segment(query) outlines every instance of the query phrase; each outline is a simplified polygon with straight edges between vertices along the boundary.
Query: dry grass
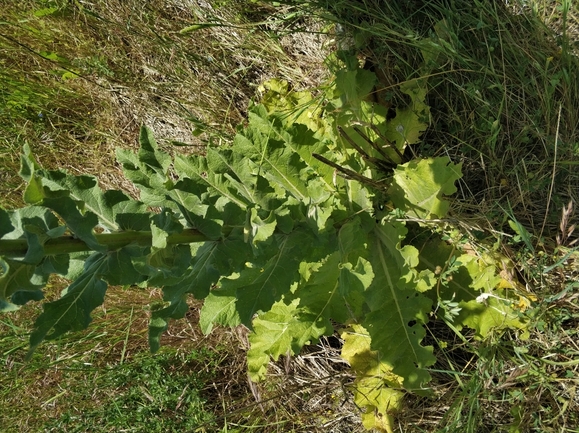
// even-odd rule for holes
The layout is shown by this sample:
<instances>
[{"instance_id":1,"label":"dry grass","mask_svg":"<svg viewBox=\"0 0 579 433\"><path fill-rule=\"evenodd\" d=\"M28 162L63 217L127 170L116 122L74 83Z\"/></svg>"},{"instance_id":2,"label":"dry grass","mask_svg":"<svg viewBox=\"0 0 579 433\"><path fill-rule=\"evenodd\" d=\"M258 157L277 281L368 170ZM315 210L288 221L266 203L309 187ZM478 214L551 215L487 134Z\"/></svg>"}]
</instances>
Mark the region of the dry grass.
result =
<instances>
[{"instance_id":1,"label":"dry grass","mask_svg":"<svg viewBox=\"0 0 579 433\"><path fill-rule=\"evenodd\" d=\"M145 124L154 130L161 143L170 146L174 141L193 149L209 140L228 139L245 116L245 110L258 85L268 78L283 78L297 88L316 86L323 75L322 60L324 56L320 36L314 33L290 34L277 40L269 37L270 33L299 25L314 29L321 25L305 18L282 22L283 11L269 7L247 6L242 2L216 8L203 1L178 2L101 0L89 3L62 3L50 14L39 16L42 9L36 1L4 2L2 16L7 23L0 38L0 74L10 79L7 93L1 94L9 103L1 114L6 125L0 131L0 142L7 151L1 162L5 169L0 192L6 203L19 201L15 192L21 185L17 178L19 148L27 140L46 166L97 175L105 187L123 187L122 177L114 158L114 148L135 146L140 126ZM180 31L193 25L206 22L223 24L185 33Z\"/></svg>"}]
</instances>

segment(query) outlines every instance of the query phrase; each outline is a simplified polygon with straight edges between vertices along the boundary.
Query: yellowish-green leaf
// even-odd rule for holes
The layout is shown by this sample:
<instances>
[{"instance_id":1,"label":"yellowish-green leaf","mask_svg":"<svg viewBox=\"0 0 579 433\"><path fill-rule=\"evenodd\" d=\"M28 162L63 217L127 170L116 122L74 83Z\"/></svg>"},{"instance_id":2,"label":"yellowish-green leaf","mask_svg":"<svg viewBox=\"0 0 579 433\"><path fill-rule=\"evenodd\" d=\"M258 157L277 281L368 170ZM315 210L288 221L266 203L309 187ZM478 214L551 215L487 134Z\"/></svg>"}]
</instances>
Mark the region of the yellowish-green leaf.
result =
<instances>
[{"instance_id":1,"label":"yellowish-green leaf","mask_svg":"<svg viewBox=\"0 0 579 433\"><path fill-rule=\"evenodd\" d=\"M403 394L400 390L404 380L392 372L392 368L381 360L380 353L371 349L371 340L367 331L360 325L353 325L350 329L342 333L344 343L341 356L348 362L356 374L356 379L353 385L355 404L364 410L364 414L362 415L364 427L369 430L375 429L381 432L392 432L394 425L393 415L401 406Z\"/></svg>"},{"instance_id":2,"label":"yellowish-green leaf","mask_svg":"<svg viewBox=\"0 0 579 433\"><path fill-rule=\"evenodd\" d=\"M448 211L450 204L444 197L456 193L455 182L462 177L462 163L456 164L452 163L448 157L440 157L417 160L399 166L395 171L392 185L389 190L392 201L396 207L404 211L410 216L421 219L444 218Z\"/></svg>"}]
</instances>

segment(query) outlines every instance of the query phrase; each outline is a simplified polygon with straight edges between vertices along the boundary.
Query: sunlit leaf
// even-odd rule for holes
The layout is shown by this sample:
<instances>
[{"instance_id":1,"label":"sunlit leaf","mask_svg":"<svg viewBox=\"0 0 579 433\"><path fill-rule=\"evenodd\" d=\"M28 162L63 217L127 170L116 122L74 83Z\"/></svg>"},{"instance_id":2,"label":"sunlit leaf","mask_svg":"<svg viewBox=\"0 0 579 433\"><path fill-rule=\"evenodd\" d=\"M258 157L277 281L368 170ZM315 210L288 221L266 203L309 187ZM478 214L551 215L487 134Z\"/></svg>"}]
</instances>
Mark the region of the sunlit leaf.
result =
<instances>
[{"instance_id":1,"label":"sunlit leaf","mask_svg":"<svg viewBox=\"0 0 579 433\"><path fill-rule=\"evenodd\" d=\"M455 182L462 176L461 169L462 163L454 164L446 157L438 157L411 161L395 169L393 181L389 193L394 204L411 216L422 219L439 218L444 218L448 211L450 204L446 197L456 192Z\"/></svg>"}]
</instances>

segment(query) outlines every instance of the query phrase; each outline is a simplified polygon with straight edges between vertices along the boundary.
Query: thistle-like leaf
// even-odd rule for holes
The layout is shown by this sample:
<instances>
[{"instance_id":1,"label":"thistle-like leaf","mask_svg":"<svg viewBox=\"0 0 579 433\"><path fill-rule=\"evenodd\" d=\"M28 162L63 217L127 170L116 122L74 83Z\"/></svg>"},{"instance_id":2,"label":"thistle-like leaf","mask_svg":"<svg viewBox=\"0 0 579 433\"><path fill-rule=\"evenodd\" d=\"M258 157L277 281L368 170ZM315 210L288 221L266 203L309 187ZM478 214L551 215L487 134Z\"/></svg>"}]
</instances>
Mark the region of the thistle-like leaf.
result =
<instances>
[{"instance_id":1,"label":"thistle-like leaf","mask_svg":"<svg viewBox=\"0 0 579 433\"><path fill-rule=\"evenodd\" d=\"M277 361L280 355L297 354L305 344L315 341L323 333L324 329L315 329L309 322L301 320L298 313L299 300L296 299L288 305L281 301L275 303L268 312L261 314L253 320L253 331L249 337L251 347L247 354L248 368L251 379L257 381L264 379L270 357Z\"/></svg>"},{"instance_id":2,"label":"thistle-like leaf","mask_svg":"<svg viewBox=\"0 0 579 433\"><path fill-rule=\"evenodd\" d=\"M400 223L385 223L377 225L370 240L369 257L375 276L365 298L371 310L362 323L372 339L372 349L380 352L380 360L392 368L393 373L403 378L405 388L415 390L423 389L430 380L430 376L426 368L435 362L431 347L423 347L420 343L426 333L423 326L428 319L428 313L431 308L431 301L416 290L412 283L415 277L414 266L418 265L418 252L412 245L401 248L400 244L406 233L405 227Z\"/></svg>"},{"instance_id":3,"label":"thistle-like leaf","mask_svg":"<svg viewBox=\"0 0 579 433\"><path fill-rule=\"evenodd\" d=\"M67 332L85 329L91 321L91 312L103 303L107 285L101 276L107 265L107 256L97 252L86 261L83 274L78 278L66 289L64 294L60 299L43 305L43 313L36 319L35 328L30 337L30 348L28 358L32 355L37 346L45 339L54 339Z\"/></svg>"},{"instance_id":4,"label":"thistle-like leaf","mask_svg":"<svg viewBox=\"0 0 579 433\"><path fill-rule=\"evenodd\" d=\"M475 330L478 337L485 337L491 330L500 331L506 329L524 329L527 325L526 320L513 308L513 304L518 298L517 294L506 290L497 288L501 280L496 270L496 264L491 260L464 253L436 237L421 245L420 264L422 268L432 271L436 269L446 269L449 263L453 268L448 270L449 275L438 284L438 296L443 300L450 300L457 303L460 310L459 314L453 318L453 325L459 328L466 326Z\"/></svg>"},{"instance_id":5,"label":"thistle-like leaf","mask_svg":"<svg viewBox=\"0 0 579 433\"><path fill-rule=\"evenodd\" d=\"M233 148L235 152L248 157L252 162L252 167L255 173L259 173L268 179L272 185L278 185L300 201L307 201L307 191L306 180L308 176L306 166L297 153L290 148L285 146L283 141L276 136L276 129L273 123L274 119L268 117L267 110L262 105L257 105L249 112L249 126L240 134L235 137Z\"/></svg>"},{"instance_id":6,"label":"thistle-like leaf","mask_svg":"<svg viewBox=\"0 0 579 433\"><path fill-rule=\"evenodd\" d=\"M360 325L352 325L352 327L341 334L344 344L342 348L341 356L349 363L352 369L356 374L356 378L353 384L354 398L357 407L364 409L362 416L363 424L366 429L393 433L394 421L393 415L401 406L404 394L400 390L404 379L392 372L392 366L382 361L380 352L371 349L371 339L367 331Z\"/></svg>"},{"instance_id":7,"label":"thistle-like leaf","mask_svg":"<svg viewBox=\"0 0 579 433\"><path fill-rule=\"evenodd\" d=\"M44 284L39 282L35 283L32 282L36 272L36 266L8 259L0 259L0 311L8 311L16 309L17 305L21 305L30 300L37 300L42 299L43 295L41 290Z\"/></svg>"},{"instance_id":8,"label":"thistle-like leaf","mask_svg":"<svg viewBox=\"0 0 579 433\"><path fill-rule=\"evenodd\" d=\"M106 248L98 243L94 234L93 229L99 222L97 214L90 211L85 211L83 202L75 199L70 190L51 180L51 176L66 182L67 174L58 171L48 172L41 169L34 159L28 146L26 144L22 157L22 165L20 174L28 183L24 195L25 201L32 204L45 206L58 214L65 222L68 228L73 234L84 242L92 249L96 251L104 252ZM70 177L79 182L89 182L94 179L86 176ZM91 188L95 185L91 185L87 188Z\"/></svg>"},{"instance_id":9,"label":"thistle-like leaf","mask_svg":"<svg viewBox=\"0 0 579 433\"><path fill-rule=\"evenodd\" d=\"M149 331L149 340L153 351L159 348L159 337L167 328L169 319L180 319L188 311L187 296L192 295L198 299L204 299L208 294L212 285L216 284L222 275L228 275L238 270L250 255L250 247L235 235L222 241L206 242L200 247L191 261L189 269L183 271L180 278L176 275L166 277L163 289L164 300L170 302L168 306L154 311ZM204 332L210 332L211 324L218 319L211 314L211 303L206 301L201 314L201 325ZM164 282L158 278L153 278L149 283ZM210 323L205 322L209 313Z\"/></svg>"},{"instance_id":10,"label":"thistle-like leaf","mask_svg":"<svg viewBox=\"0 0 579 433\"><path fill-rule=\"evenodd\" d=\"M139 187L141 193L140 198L147 206L154 206L163 207L168 205L166 198L166 191L172 187L173 183L170 177L170 168L172 161L169 155L159 149L152 132L149 128L142 126L140 133L140 148L137 153L124 149L117 149L117 159L122 165L125 176Z\"/></svg>"},{"instance_id":11,"label":"thistle-like leaf","mask_svg":"<svg viewBox=\"0 0 579 433\"><path fill-rule=\"evenodd\" d=\"M300 262L308 259L308 254L313 252L306 246L315 240L306 230L295 230L288 235L276 235L271 243L264 247L268 251L253 257L253 262L247 262L245 268L233 276L221 279L217 288L213 290L206 300L201 312L201 320L206 330L211 328L209 320L222 325L234 326L240 323L250 326L254 314L268 311L275 302L281 299L282 295L289 292L292 284L298 281L299 277L298 271Z\"/></svg>"},{"instance_id":12,"label":"thistle-like leaf","mask_svg":"<svg viewBox=\"0 0 579 433\"><path fill-rule=\"evenodd\" d=\"M421 219L444 218L449 210L449 202L443 196L454 194L456 190L455 182L462 176L461 169L463 163L453 164L447 156L411 161L395 169L393 181L389 191L392 202L410 216Z\"/></svg>"}]
</instances>

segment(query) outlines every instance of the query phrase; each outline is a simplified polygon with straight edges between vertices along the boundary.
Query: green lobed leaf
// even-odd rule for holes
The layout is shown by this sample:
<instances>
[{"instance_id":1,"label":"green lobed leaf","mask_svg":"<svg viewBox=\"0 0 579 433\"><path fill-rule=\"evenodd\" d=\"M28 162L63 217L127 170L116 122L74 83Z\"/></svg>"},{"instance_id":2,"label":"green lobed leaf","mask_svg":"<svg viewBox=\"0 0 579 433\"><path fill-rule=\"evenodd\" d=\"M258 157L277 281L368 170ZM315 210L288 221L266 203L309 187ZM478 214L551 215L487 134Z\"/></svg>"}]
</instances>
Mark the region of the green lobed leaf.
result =
<instances>
[{"instance_id":1,"label":"green lobed leaf","mask_svg":"<svg viewBox=\"0 0 579 433\"><path fill-rule=\"evenodd\" d=\"M147 211L142 203L133 200L121 191L114 190L104 191L99 187L97 179L93 176L86 175L74 176L61 171L42 170L36 163L28 163L21 173L29 183L27 193L30 197L28 201L40 204L44 198L57 198L65 196L71 198L81 212L89 211L98 216L100 226L110 231L118 230L135 229L133 224L127 227L119 223L119 219L125 213L135 214Z\"/></svg>"},{"instance_id":2,"label":"green lobed leaf","mask_svg":"<svg viewBox=\"0 0 579 433\"><path fill-rule=\"evenodd\" d=\"M33 160L29 149L26 145L22 159L22 168L20 174L28 183L24 196L27 202L44 206L56 212L65 222L70 231L94 250L104 252L106 248L99 244L94 235L93 230L98 223L98 216L91 212L80 213L84 210L84 202L71 199L71 191L55 182L50 182L51 176L61 179L67 179L67 174L58 171L46 172L39 168L38 164ZM90 179L86 176L81 178Z\"/></svg>"},{"instance_id":3,"label":"green lobed leaf","mask_svg":"<svg viewBox=\"0 0 579 433\"><path fill-rule=\"evenodd\" d=\"M94 237L92 231L97 224L106 229L112 231L121 229L116 220L118 208L125 209L129 208L132 213L145 211L141 204L132 200L120 191L102 191L95 177L85 175L77 176L69 175L61 171L51 171L43 170L33 159L30 149L26 146L22 159L22 168L20 174L29 183L25 192L25 200L30 203L46 206L56 212L66 223L69 229L92 248L98 251L104 251Z\"/></svg>"},{"instance_id":4,"label":"green lobed leaf","mask_svg":"<svg viewBox=\"0 0 579 433\"><path fill-rule=\"evenodd\" d=\"M100 276L107 265L107 256L96 252L85 263L84 271L65 291L61 299L43 304L43 313L36 319L35 328L31 334L28 357L32 356L35 349L43 340L56 338L68 331L78 331L86 328L92 320L90 315L92 311L103 303L107 285Z\"/></svg>"},{"instance_id":5,"label":"green lobed leaf","mask_svg":"<svg viewBox=\"0 0 579 433\"><path fill-rule=\"evenodd\" d=\"M151 220L152 246L153 250L163 249L167 247L167 238L170 234L183 232L183 227L176 217L170 209L163 209L161 213L154 215Z\"/></svg>"},{"instance_id":6,"label":"green lobed leaf","mask_svg":"<svg viewBox=\"0 0 579 433\"><path fill-rule=\"evenodd\" d=\"M43 258L42 262L38 265L37 269L40 269L40 273L44 275L48 276L52 274L57 274L65 276L69 273L70 269L70 262L71 262L69 254L58 254L60 255L47 256Z\"/></svg>"},{"instance_id":7,"label":"green lobed leaf","mask_svg":"<svg viewBox=\"0 0 579 433\"><path fill-rule=\"evenodd\" d=\"M277 361L280 355L297 354L304 345L316 340L324 331L312 327L310 323L302 320L297 313L299 301L297 299L287 305L283 301L275 302L270 309L253 320L253 331L249 336L250 348L247 354L248 369L251 380L258 381L264 379L270 357Z\"/></svg>"},{"instance_id":8,"label":"green lobed leaf","mask_svg":"<svg viewBox=\"0 0 579 433\"><path fill-rule=\"evenodd\" d=\"M373 234L370 238L369 257L375 276L371 286L366 293L366 301L371 311L361 323L370 335L373 349L380 353L381 361L391 367L393 373L403 378L405 389L418 390L423 389L430 380L430 376L426 368L435 362L431 347L424 347L420 344L425 335L424 325L428 319L428 314L431 308L431 301L416 290L412 283L416 273L413 268L418 262L418 252L413 246L400 247L407 231L401 223L386 222L376 226Z\"/></svg>"},{"instance_id":9,"label":"green lobed leaf","mask_svg":"<svg viewBox=\"0 0 579 433\"><path fill-rule=\"evenodd\" d=\"M28 182L33 176L35 171L41 169L40 165L36 161L29 146L26 142L23 146L21 157L21 168L19 173L22 178Z\"/></svg>"},{"instance_id":10,"label":"green lobed leaf","mask_svg":"<svg viewBox=\"0 0 579 433\"><path fill-rule=\"evenodd\" d=\"M221 285L223 289L228 290L230 285L236 287L236 295L237 299L236 306L241 322L250 327L253 315L261 311L268 311L275 302L281 299L282 295L289 292L292 285L299 277L298 271L300 262L308 259L308 243L315 241L307 231L295 230L288 235L277 235L275 244L270 247L275 249L275 254L267 254L268 260L264 263L256 263L240 272L240 278L233 280L222 280Z\"/></svg>"},{"instance_id":11,"label":"green lobed leaf","mask_svg":"<svg viewBox=\"0 0 579 433\"><path fill-rule=\"evenodd\" d=\"M32 281L37 271L36 266L13 260L0 258L0 311L10 311L16 309L16 305L22 305L28 301L33 299L37 300L43 297L41 290L44 284L36 284Z\"/></svg>"},{"instance_id":12,"label":"green lobed leaf","mask_svg":"<svg viewBox=\"0 0 579 433\"><path fill-rule=\"evenodd\" d=\"M336 87L339 92L342 104L353 108L354 110L359 109L360 105L368 96L372 91L376 82L376 76L373 72L359 68L357 64L355 68L337 70L336 77Z\"/></svg>"},{"instance_id":13,"label":"green lobed leaf","mask_svg":"<svg viewBox=\"0 0 579 433\"><path fill-rule=\"evenodd\" d=\"M290 298L296 298L300 300L300 320L311 324L312 328L318 329L320 333L329 334L333 329L332 320L342 323L359 320L362 316L362 312L364 301L364 292L369 286L374 276L369 263L361 259L355 267L348 263L342 264L340 255L336 252L317 263L304 264L309 275L307 281L300 283Z\"/></svg>"},{"instance_id":14,"label":"green lobed leaf","mask_svg":"<svg viewBox=\"0 0 579 433\"><path fill-rule=\"evenodd\" d=\"M292 293L287 295L287 299L275 303L269 311L258 315L252 322L253 330L249 337L251 347L247 355L249 373L252 380L257 381L264 379L270 358L277 360L280 355L297 354L304 345L314 342L322 335L331 335L334 329L330 319L347 321L344 312L344 298L339 294L340 254L336 252L317 263L301 263L300 268L300 273L304 279Z\"/></svg>"},{"instance_id":15,"label":"green lobed leaf","mask_svg":"<svg viewBox=\"0 0 579 433\"><path fill-rule=\"evenodd\" d=\"M448 157L439 157L419 160L414 160L399 166L395 169L392 184L388 192L395 206L411 216L421 219L444 218L448 211L450 204L443 196L454 194L456 190L455 182L462 177L461 169L463 163L453 164Z\"/></svg>"},{"instance_id":16,"label":"green lobed leaf","mask_svg":"<svg viewBox=\"0 0 579 433\"><path fill-rule=\"evenodd\" d=\"M211 291L205 300L201 311L199 324L201 329L204 334L209 334L212 330L215 324L219 324L225 326L234 327L242 323L237 308L237 299L236 295L237 287L231 285L226 289L218 288Z\"/></svg>"},{"instance_id":17,"label":"green lobed leaf","mask_svg":"<svg viewBox=\"0 0 579 433\"><path fill-rule=\"evenodd\" d=\"M231 326L235 326L241 323L251 327L251 321L255 313L269 311L272 305L284 295L289 292L291 287L299 278L299 265L301 261L306 260L315 248L307 248L314 240L308 232L302 229L294 231L288 235L275 235L272 242L266 246L267 250L262 252L261 256L263 261L258 260L254 255L253 262L247 262L242 270L236 275L221 279L217 288L213 290L207 298L201 311L201 320L204 329L211 329L210 322Z\"/></svg>"},{"instance_id":18,"label":"green lobed leaf","mask_svg":"<svg viewBox=\"0 0 579 433\"><path fill-rule=\"evenodd\" d=\"M251 348L248 354L248 368L253 381L263 379L270 357L277 360L280 355L288 353L296 354L304 345L315 341L322 335L329 335L334 331L332 320L342 323L359 320L362 315L364 300L364 292L370 285L374 276L370 263L361 257L351 256L357 261L355 267L347 261L349 254L344 254L344 250L355 241L352 237L357 227L361 239L356 241L364 242L366 233L362 233L359 222L354 221L339 230L346 238L340 244L342 253L336 251L317 263L300 263L301 280L292 292L284 295L284 301L276 302L268 312L259 315L253 321L253 332L250 336Z\"/></svg>"},{"instance_id":19,"label":"green lobed leaf","mask_svg":"<svg viewBox=\"0 0 579 433\"><path fill-rule=\"evenodd\" d=\"M59 225L58 218L47 209L39 206L26 206L28 207L5 213L6 220L4 224L6 232L3 236L4 239L14 239L25 238L28 243L28 249L25 255L21 260L26 263L33 264L37 264L41 262L44 256L44 251L43 246L46 241L51 238L62 236L67 227Z\"/></svg>"},{"instance_id":20,"label":"green lobed leaf","mask_svg":"<svg viewBox=\"0 0 579 433\"><path fill-rule=\"evenodd\" d=\"M175 169L178 174L189 178L194 182L186 189L191 190L191 187L198 189L194 192L200 199L205 191L212 197L222 197L235 204L242 209L245 209L252 201L243 195L247 190L245 185L240 192L236 187L240 183L232 184L229 177L225 173L219 172L215 173L210 168L208 162L205 158L197 156L191 156L185 157L181 156L177 156L175 160ZM207 200L204 200L205 204L207 204Z\"/></svg>"},{"instance_id":21,"label":"green lobed leaf","mask_svg":"<svg viewBox=\"0 0 579 433\"><path fill-rule=\"evenodd\" d=\"M307 195L307 187L305 182L308 176L305 163L300 158L292 149L285 146L283 141L276 136L275 120L268 117L267 110L262 105L256 105L249 113L249 125L243 132L235 137L233 147L234 151L249 158L252 162L251 168L256 172L261 174L269 180L272 185L275 183L300 201L306 201Z\"/></svg>"},{"instance_id":22,"label":"green lobed leaf","mask_svg":"<svg viewBox=\"0 0 579 433\"><path fill-rule=\"evenodd\" d=\"M211 287L224 275L228 275L240 269L243 264L251 254L249 246L242 240L232 236L221 241L206 242L197 250L188 270L182 272L180 279L169 278L163 288L164 300L170 302L167 307L154 311L149 332L149 340L154 351L158 347L160 335L165 331L169 320L182 318L188 310L187 296L192 295L199 299L203 299L208 296ZM223 317L211 309L211 303L206 301L202 309L200 322L203 332L210 333L213 322L218 320L213 315ZM209 322L206 317L210 317Z\"/></svg>"},{"instance_id":23,"label":"green lobed leaf","mask_svg":"<svg viewBox=\"0 0 579 433\"><path fill-rule=\"evenodd\" d=\"M128 210L133 213L141 211L144 211L142 204L131 199L122 192L114 190L104 191L99 187L97 179L92 176L83 175L79 176L75 176L64 173L60 171L40 171L38 175L42 177L42 182L45 187L53 191L66 191L68 196L74 200L82 212L90 211L99 217L99 225L107 230L112 231L122 229L116 220L119 209Z\"/></svg>"},{"instance_id":24,"label":"green lobed leaf","mask_svg":"<svg viewBox=\"0 0 579 433\"><path fill-rule=\"evenodd\" d=\"M349 363L356 376L353 386L354 398L357 407L364 409L362 419L364 427L369 430L375 429L379 431L392 432L394 425L394 413L401 408L404 395L400 390L402 386L403 379L392 372L392 367L383 361L380 352L371 349L372 342L367 330L363 326L355 324L341 334L344 344L342 348L341 356Z\"/></svg>"},{"instance_id":25,"label":"green lobed leaf","mask_svg":"<svg viewBox=\"0 0 579 433\"><path fill-rule=\"evenodd\" d=\"M219 239L222 235L222 228L224 223L225 211L225 207L217 209L217 201L224 198L213 198L206 199L206 197L196 195L193 191L195 190L193 183L190 179L183 179L177 183L168 195L169 199L175 203L189 227L196 229L207 236L212 239Z\"/></svg>"},{"instance_id":26,"label":"green lobed leaf","mask_svg":"<svg viewBox=\"0 0 579 433\"><path fill-rule=\"evenodd\" d=\"M450 300L456 302L460 311L453 321L453 325L459 329L465 326L475 330L477 336L484 337L494 330L499 332L505 329L524 329L527 325L526 320L522 318L512 306L518 297L505 291L496 289L501 280L496 271L496 264L492 261L484 258L466 254L443 241L438 238L432 238L421 246L420 259L421 267L433 271L437 269L446 269L449 263L453 263L450 274L445 278L439 276L442 280L437 284L439 297L444 300Z\"/></svg>"},{"instance_id":27,"label":"green lobed leaf","mask_svg":"<svg viewBox=\"0 0 579 433\"><path fill-rule=\"evenodd\" d=\"M94 234L94 229L99 223L97 215L91 212L81 213L78 208L76 203L68 196L56 198L44 198L42 204L56 212L64 221L71 232L78 238L87 244L93 251L106 252L106 247L100 244L97 240Z\"/></svg>"},{"instance_id":28,"label":"green lobed leaf","mask_svg":"<svg viewBox=\"0 0 579 433\"><path fill-rule=\"evenodd\" d=\"M140 149L136 154L130 150L122 149L117 149L117 159L122 165L125 176L139 187L141 193L139 199L149 206L162 207L168 206L166 198L166 191L173 186L173 182L169 175L170 168L172 161L170 155L164 152L159 150L151 130L143 126L140 132Z\"/></svg>"},{"instance_id":29,"label":"green lobed leaf","mask_svg":"<svg viewBox=\"0 0 579 433\"><path fill-rule=\"evenodd\" d=\"M138 153L139 160L152 170L162 176L166 175L169 168L172 162L171 157L167 154L158 150L158 146L152 130L148 127L142 126L140 130L139 142L140 146Z\"/></svg>"},{"instance_id":30,"label":"green lobed leaf","mask_svg":"<svg viewBox=\"0 0 579 433\"><path fill-rule=\"evenodd\" d=\"M250 229L250 238L253 246L257 246L258 243L267 241L273 234L277 225L276 213L270 212L264 220L258 215L258 211L255 207L248 210L248 214Z\"/></svg>"},{"instance_id":31,"label":"green lobed leaf","mask_svg":"<svg viewBox=\"0 0 579 433\"><path fill-rule=\"evenodd\" d=\"M161 250L150 250L148 254L133 258L133 263L136 269L143 275L147 275L147 285L150 287L160 287L169 286L181 282L187 274L192 262L192 245L180 245L170 245Z\"/></svg>"},{"instance_id":32,"label":"green lobed leaf","mask_svg":"<svg viewBox=\"0 0 579 433\"><path fill-rule=\"evenodd\" d=\"M106 266L102 268L101 273L103 279L107 281L111 285L136 285L146 280L146 276L140 273L135 267L134 260L142 257L145 248L135 245L129 245L115 251L108 252L107 257L105 262Z\"/></svg>"},{"instance_id":33,"label":"green lobed leaf","mask_svg":"<svg viewBox=\"0 0 579 433\"><path fill-rule=\"evenodd\" d=\"M275 197L273 188L269 187L262 176L254 170L247 155L237 153L230 149L221 149L209 148L206 155L207 167L212 173L223 175L225 179L236 192L245 199L245 204L257 204L269 210L268 202L271 198Z\"/></svg>"},{"instance_id":34,"label":"green lobed leaf","mask_svg":"<svg viewBox=\"0 0 579 433\"><path fill-rule=\"evenodd\" d=\"M419 143L421 134L427 129L430 119L430 107L425 102L427 91L425 79L414 79L406 81L400 85L401 92L409 96L411 100L411 104L407 107L401 108L396 108L396 116L387 122L385 130L383 133L385 137L395 144L402 152L406 145Z\"/></svg>"},{"instance_id":35,"label":"green lobed leaf","mask_svg":"<svg viewBox=\"0 0 579 433\"><path fill-rule=\"evenodd\" d=\"M260 102L267 110L270 115L278 118L281 122L285 131L292 129L292 126L305 127L300 130L308 130L316 135L316 141L310 143L314 146L324 145L325 138L332 134L331 125L324 116L323 104L321 100L317 98L314 99L311 92L290 90L288 82L283 80L271 79L261 85L259 90L266 91ZM310 165L308 159L312 158L311 153L314 152L321 153L317 150L313 149L309 154L298 152L304 161Z\"/></svg>"}]
</instances>

